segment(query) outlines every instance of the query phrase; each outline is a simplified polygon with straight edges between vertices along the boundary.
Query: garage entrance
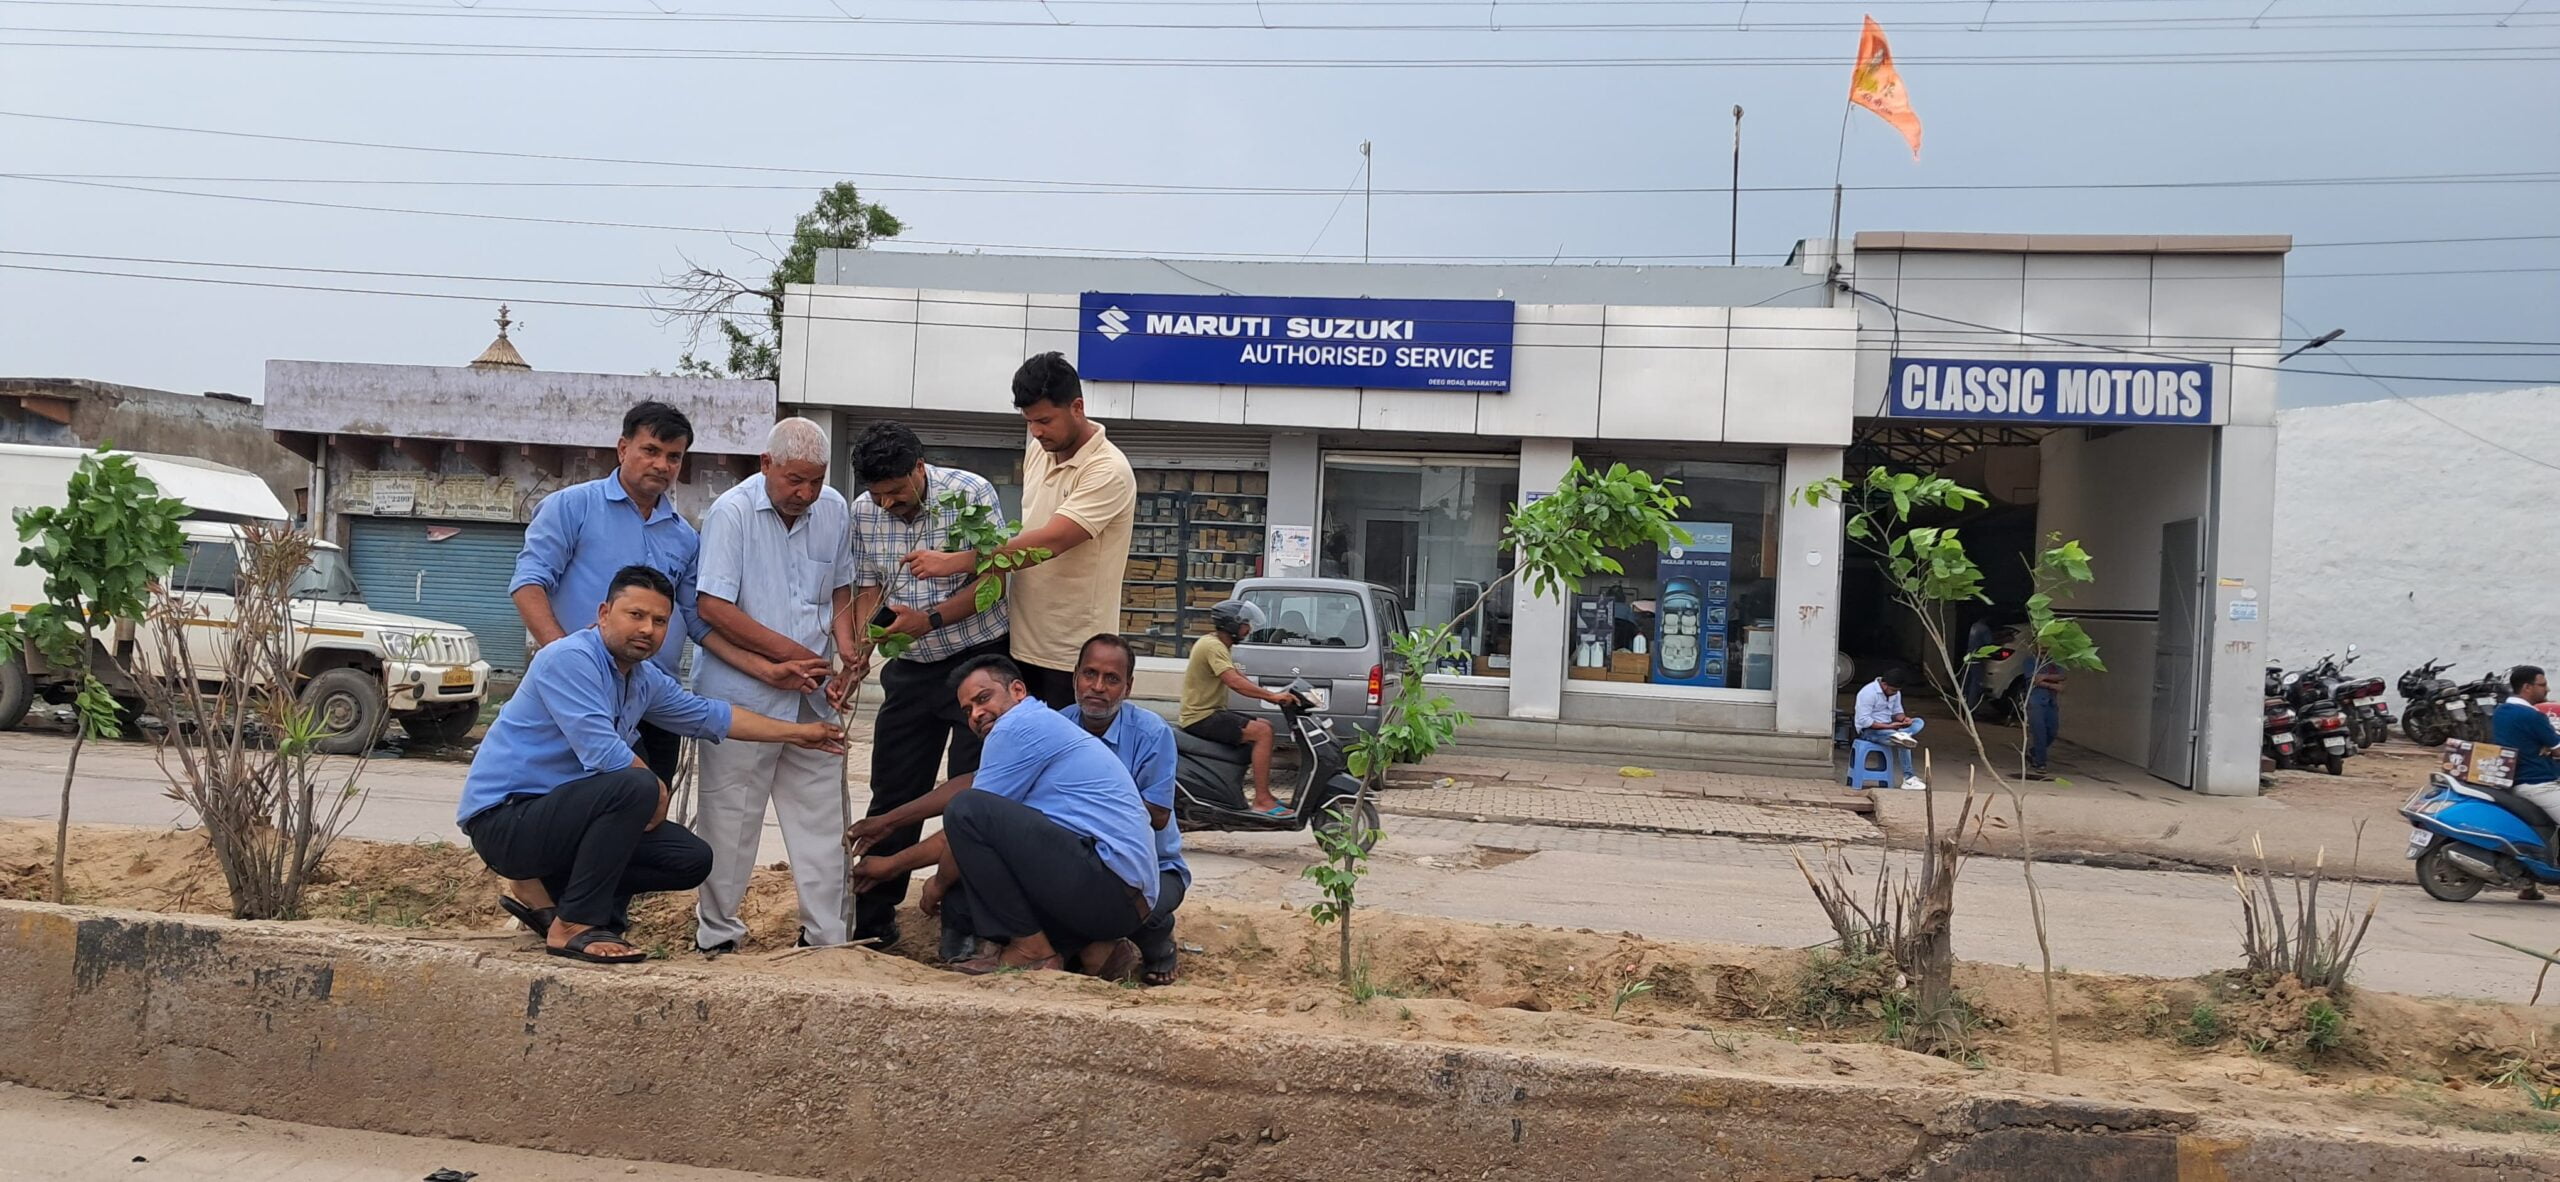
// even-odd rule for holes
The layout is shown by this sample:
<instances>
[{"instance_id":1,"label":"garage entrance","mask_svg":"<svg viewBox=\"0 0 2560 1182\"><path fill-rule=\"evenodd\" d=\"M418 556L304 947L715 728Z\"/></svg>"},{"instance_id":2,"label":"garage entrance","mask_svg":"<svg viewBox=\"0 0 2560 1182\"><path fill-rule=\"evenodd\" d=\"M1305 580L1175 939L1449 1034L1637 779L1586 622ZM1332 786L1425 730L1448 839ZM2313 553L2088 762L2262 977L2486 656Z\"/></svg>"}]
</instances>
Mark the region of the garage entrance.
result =
<instances>
[{"instance_id":1,"label":"garage entrance","mask_svg":"<svg viewBox=\"0 0 2560 1182\"><path fill-rule=\"evenodd\" d=\"M2011 655L1982 663L1945 710L1968 708L1984 722L2011 726L2019 719L2030 667L2023 622L2032 560L2050 533L2079 539L2091 555L2096 581L2056 607L2087 629L2109 668L2074 674L2063 700L2062 737L2183 787L2195 786L2204 672L2204 601L2210 543L2212 430L2177 426L2051 426L1860 419L1845 465L1851 473L1875 467L1948 476L1988 497L1985 508L1923 516L1919 524L1957 529L1983 572L1989 602L1956 607L1944 624L1949 644L1959 651L1996 643ZM1935 668L1921 624L1894 602L1876 560L1854 545L1845 548L1840 644L1856 669L1848 694L1891 664Z\"/></svg>"}]
</instances>

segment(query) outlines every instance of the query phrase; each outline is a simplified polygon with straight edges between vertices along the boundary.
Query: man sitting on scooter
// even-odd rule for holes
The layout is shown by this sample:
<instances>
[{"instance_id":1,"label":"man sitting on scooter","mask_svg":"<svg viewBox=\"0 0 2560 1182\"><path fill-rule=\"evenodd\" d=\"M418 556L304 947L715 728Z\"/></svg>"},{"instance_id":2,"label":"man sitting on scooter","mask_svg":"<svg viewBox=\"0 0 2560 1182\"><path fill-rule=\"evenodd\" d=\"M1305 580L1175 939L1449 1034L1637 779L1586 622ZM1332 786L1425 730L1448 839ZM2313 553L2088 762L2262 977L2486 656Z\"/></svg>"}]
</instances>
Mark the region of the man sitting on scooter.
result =
<instances>
[{"instance_id":1,"label":"man sitting on scooter","mask_svg":"<svg viewBox=\"0 0 2560 1182\"><path fill-rule=\"evenodd\" d=\"M1225 707L1230 692L1254 700L1281 705L1292 700L1289 694L1259 687L1236 666L1231 647L1265 626L1266 619L1259 607L1239 599L1217 603L1209 610L1212 632L1197 639L1188 658L1178 721L1182 729L1193 736L1226 745L1251 749L1252 810L1269 816L1287 816L1291 810L1277 802L1270 789L1270 769L1275 733L1268 722Z\"/></svg>"},{"instance_id":2,"label":"man sitting on scooter","mask_svg":"<svg viewBox=\"0 0 2560 1182\"><path fill-rule=\"evenodd\" d=\"M2541 808L2552 819L2560 822L2560 764L2552 757L2560 752L2560 730L2540 707L2550 694L2546 675L2541 667L2520 664L2509 672L2509 685L2513 695L2492 713L2492 742L2516 752L2514 792ZM2529 882L2518 896L2531 902L2544 896Z\"/></svg>"}]
</instances>

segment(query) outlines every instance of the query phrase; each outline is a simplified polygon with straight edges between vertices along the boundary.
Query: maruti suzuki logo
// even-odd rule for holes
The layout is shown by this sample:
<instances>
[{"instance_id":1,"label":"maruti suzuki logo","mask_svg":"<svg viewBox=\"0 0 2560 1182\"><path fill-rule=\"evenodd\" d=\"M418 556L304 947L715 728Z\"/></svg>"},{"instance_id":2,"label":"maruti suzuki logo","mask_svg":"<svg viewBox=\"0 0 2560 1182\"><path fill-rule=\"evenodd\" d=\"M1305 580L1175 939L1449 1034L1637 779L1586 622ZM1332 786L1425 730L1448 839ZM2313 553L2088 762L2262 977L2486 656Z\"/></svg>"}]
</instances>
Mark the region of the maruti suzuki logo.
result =
<instances>
[{"instance_id":1,"label":"maruti suzuki logo","mask_svg":"<svg viewBox=\"0 0 2560 1182\"><path fill-rule=\"evenodd\" d=\"M1107 339L1114 342L1129 331L1129 320L1127 314L1117 307L1112 305L1098 315L1098 331Z\"/></svg>"}]
</instances>

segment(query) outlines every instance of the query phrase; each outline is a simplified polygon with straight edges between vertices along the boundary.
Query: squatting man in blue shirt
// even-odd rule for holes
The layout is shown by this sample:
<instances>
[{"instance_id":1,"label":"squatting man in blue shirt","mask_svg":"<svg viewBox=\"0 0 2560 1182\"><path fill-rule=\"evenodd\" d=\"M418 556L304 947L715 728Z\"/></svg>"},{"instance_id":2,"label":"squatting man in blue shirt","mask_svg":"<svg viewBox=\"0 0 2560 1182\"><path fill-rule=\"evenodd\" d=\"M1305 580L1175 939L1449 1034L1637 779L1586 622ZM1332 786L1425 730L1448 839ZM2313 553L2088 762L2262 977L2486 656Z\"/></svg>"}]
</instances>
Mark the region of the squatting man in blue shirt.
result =
<instances>
[{"instance_id":1,"label":"squatting man in blue shirt","mask_svg":"<svg viewBox=\"0 0 2560 1182\"><path fill-rule=\"evenodd\" d=\"M1141 954L1129 937L1153 916L1161 890L1159 844L1146 805L1121 758L1068 716L1033 698L1020 668L1001 654L971 659L954 674L954 691L983 743L982 761L974 774L948 782L910 805L857 824L847 834L857 851L887 829L940 814L943 831L897 854L862 858L851 871L857 891L932 864L937 868L921 894L920 909L938 916L953 890L967 890L966 935L1003 945L998 952L960 961L952 967L974 975L1009 969L1077 969L1111 979L1125 979L1140 967Z\"/></svg>"},{"instance_id":2,"label":"squatting man in blue shirt","mask_svg":"<svg viewBox=\"0 0 2560 1182\"><path fill-rule=\"evenodd\" d=\"M780 743L837 754L843 750L843 735L833 721L787 723L690 693L652 659L666 639L676 608L677 586L656 568L632 564L612 574L593 625L543 646L474 756L457 813L458 822L485 863L518 893L500 903L529 928L542 934L550 955L609 965L648 959L615 925L636 894L694 889L708 876L714 859L707 844L666 817L671 790L636 750L643 722L687 738Z\"/></svg>"}]
</instances>

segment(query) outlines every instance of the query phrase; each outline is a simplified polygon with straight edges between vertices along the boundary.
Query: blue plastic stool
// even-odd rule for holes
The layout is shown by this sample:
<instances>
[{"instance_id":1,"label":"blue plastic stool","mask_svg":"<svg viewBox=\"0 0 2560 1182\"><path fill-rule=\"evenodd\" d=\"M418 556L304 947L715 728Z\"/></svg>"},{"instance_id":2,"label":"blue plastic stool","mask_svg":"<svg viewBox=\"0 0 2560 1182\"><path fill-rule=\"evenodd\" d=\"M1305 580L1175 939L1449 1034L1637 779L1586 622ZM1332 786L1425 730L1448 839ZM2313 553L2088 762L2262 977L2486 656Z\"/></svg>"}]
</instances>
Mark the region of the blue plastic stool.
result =
<instances>
[{"instance_id":1,"label":"blue plastic stool","mask_svg":"<svg viewBox=\"0 0 2560 1182\"><path fill-rule=\"evenodd\" d=\"M1857 738L1852 744L1849 768L1845 781L1853 789L1866 790L1872 787L1893 788L1896 783L1896 752L1888 745Z\"/></svg>"}]
</instances>

